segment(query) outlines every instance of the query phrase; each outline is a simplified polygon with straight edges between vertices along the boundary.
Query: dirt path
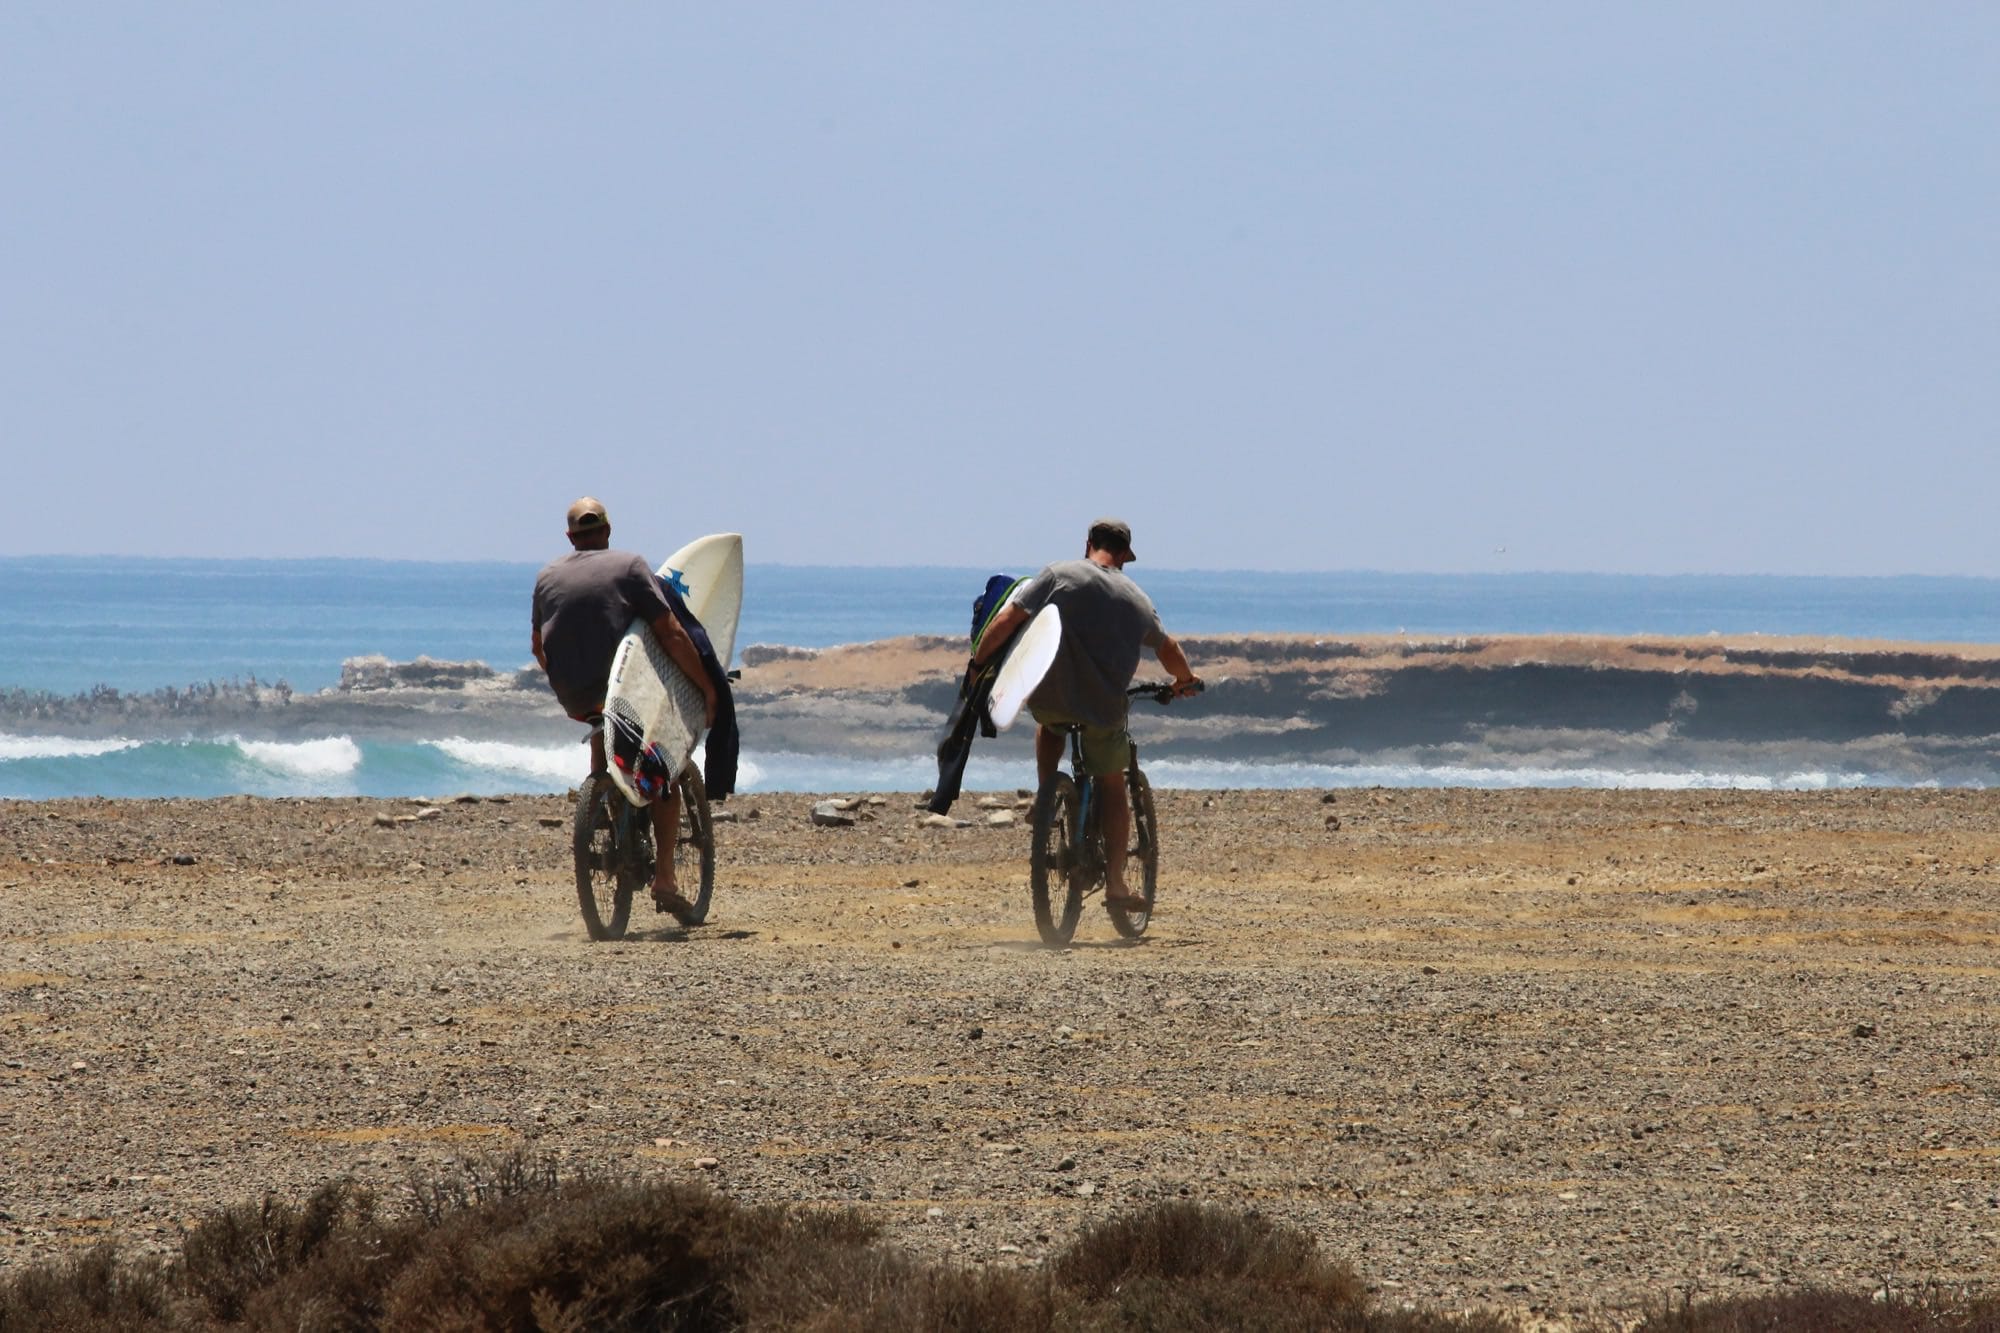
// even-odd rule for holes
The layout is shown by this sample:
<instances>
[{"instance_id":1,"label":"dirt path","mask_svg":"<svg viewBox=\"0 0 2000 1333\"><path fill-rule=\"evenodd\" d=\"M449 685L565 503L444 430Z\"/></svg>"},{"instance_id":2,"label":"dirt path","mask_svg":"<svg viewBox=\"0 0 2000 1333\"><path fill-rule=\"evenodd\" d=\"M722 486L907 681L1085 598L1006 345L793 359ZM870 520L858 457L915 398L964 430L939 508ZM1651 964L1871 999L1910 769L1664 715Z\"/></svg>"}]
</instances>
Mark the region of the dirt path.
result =
<instances>
[{"instance_id":1,"label":"dirt path","mask_svg":"<svg viewBox=\"0 0 2000 1333\"><path fill-rule=\"evenodd\" d=\"M587 944L567 879L567 807L554 797L439 805L437 816L383 826L417 804L368 801L64 802L0 805L0 1266L109 1236L164 1246L204 1210L348 1173L388 1186L451 1156L526 1148L577 1162L704 1177L744 1198L861 1204L916 1250L975 1263L1031 1263L1092 1219L1157 1198L1186 1197L1263 1210L1304 1226L1394 1300L1566 1310L1812 1282L2000 1278L1999 792L1787 794L1403 791L1164 793L1165 903L1146 942L1126 948L1093 909L1069 952L1037 948L1026 902L1023 828L919 828L911 796L888 798L854 829L811 828L806 797L744 797L731 804L714 925L681 932L641 907L627 942Z\"/></svg>"}]
</instances>

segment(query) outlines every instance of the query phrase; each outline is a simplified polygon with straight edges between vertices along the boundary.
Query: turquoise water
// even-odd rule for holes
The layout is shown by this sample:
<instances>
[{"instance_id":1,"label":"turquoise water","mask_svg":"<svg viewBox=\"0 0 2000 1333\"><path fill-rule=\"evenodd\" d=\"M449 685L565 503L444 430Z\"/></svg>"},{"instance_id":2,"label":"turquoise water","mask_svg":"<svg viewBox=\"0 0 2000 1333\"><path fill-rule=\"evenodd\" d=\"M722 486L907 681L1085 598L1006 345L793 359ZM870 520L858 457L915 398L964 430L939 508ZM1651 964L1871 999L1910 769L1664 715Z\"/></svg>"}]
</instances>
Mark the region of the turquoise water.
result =
<instances>
[{"instance_id":1,"label":"turquoise water","mask_svg":"<svg viewBox=\"0 0 2000 1333\"><path fill-rule=\"evenodd\" d=\"M0 558L0 688L76 694L102 685L130 693L215 680L261 680L308 692L335 684L345 657L480 659L503 669L526 664L532 565L358 561L229 561ZM1468 634L1529 633L1769 634L1973 643L2000 642L2000 580L1943 578L1846 579L1557 575L1286 574L1133 569L1178 635L1242 632ZM220 736L91 739L0 734L0 797L290 795L409 795L561 790L576 780L578 746L447 739L396 744L334 736L279 743ZM962 635L989 569L751 566L738 642L820 647L917 633ZM1457 770L1391 762L1342 766L1192 762L1149 764L1158 785L1191 787L1437 785L1830 787L1904 784L1920 778L1821 766L1794 771L1637 773L1556 762L1501 770ZM744 790L922 790L935 775L927 753L890 761L758 752L754 734L745 737ZM975 752L968 789L1015 787L1028 767L1012 737Z\"/></svg>"},{"instance_id":2,"label":"turquoise water","mask_svg":"<svg viewBox=\"0 0 2000 1333\"><path fill-rule=\"evenodd\" d=\"M346 657L476 659L504 669L527 664L530 564L361 561L221 561L0 558L0 686L77 693L101 684L128 692L251 676L309 691L334 684ZM1180 635L1239 632L1470 634L1531 633L1816 635L1939 642L2000 643L2000 580L1958 578L1834 579L1706 576L1305 574L1134 568L1171 630ZM738 642L820 647L917 633L963 634L986 569L797 567L750 565Z\"/></svg>"}]
</instances>

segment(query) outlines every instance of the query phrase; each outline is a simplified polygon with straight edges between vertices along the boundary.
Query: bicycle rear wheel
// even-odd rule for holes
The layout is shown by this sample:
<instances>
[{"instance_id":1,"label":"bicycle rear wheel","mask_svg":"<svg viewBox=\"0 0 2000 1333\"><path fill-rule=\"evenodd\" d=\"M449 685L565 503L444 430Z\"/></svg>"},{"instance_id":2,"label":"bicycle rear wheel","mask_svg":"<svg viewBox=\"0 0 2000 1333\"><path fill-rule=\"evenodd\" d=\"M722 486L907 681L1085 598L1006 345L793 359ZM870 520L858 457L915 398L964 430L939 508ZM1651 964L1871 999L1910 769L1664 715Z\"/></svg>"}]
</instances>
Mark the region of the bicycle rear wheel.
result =
<instances>
[{"instance_id":1,"label":"bicycle rear wheel","mask_svg":"<svg viewBox=\"0 0 2000 1333\"><path fill-rule=\"evenodd\" d=\"M697 926L705 923L711 902L715 870L714 825L705 786L698 768L691 759L680 774L681 802L681 819L675 854L676 879L683 893L693 905L690 911L674 914L682 926ZM695 893L688 895L686 873L698 867L698 887Z\"/></svg>"},{"instance_id":2,"label":"bicycle rear wheel","mask_svg":"<svg viewBox=\"0 0 2000 1333\"><path fill-rule=\"evenodd\" d=\"M1145 909L1126 909L1107 903L1107 909L1113 925L1121 936L1133 939L1143 935L1150 922L1157 887L1158 853L1157 825L1150 786L1135 762L1127 771L1127 786L1130 803L1133 842L1128 852L1127 881L1131 886L1135 867L1140 871L1136 886L1146 902Z\"/></svg>"},{"instance_id":3,"label":"bicycle rear wheel","mask_svg":"<svg viewBox=\"0 0 2000 1333\"><path fill-rule=\"evenodd\" d=\"M1062 947L1071 941L1082 910L1080 803L1076 786L1068 775L1058 773L1042 785L1035 804L1031 850L1031 897L1037 929L1043 942L1050 947Z\"/></svg>"},{"instance_id":4,"label":"bicycle rear wheel","mask_svg":"<svg viewBox=\"0 0 2000 1333\"><path fill-rule=\"evenodd\" d=\"M590 938L600 941L621 939L626 932L634 889L650 875L650 847L632 845L645 836L639 821L627 819L626 800L605 774L592 774L580 788L573 818L573 851L576 886L582 915ZM645 870L634 867L642 852Z\"/></svg>"}]
</instances>

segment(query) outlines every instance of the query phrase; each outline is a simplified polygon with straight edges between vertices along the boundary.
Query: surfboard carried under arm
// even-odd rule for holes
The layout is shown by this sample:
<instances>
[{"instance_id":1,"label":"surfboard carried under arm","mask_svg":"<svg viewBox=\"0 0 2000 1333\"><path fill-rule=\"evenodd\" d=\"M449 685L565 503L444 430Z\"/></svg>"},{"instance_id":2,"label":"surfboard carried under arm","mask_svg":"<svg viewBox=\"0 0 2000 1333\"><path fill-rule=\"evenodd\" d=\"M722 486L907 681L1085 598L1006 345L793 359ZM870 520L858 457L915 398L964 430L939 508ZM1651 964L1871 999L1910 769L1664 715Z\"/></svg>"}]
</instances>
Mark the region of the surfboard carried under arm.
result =
<instances>
[{"instance_id":1,"label":"surfboard carried under arm","mask_svg":"<svg viewBox=\"0 0 2000 1333\"><path fill-rule=\"evenodd\" d=\"M607 766L613 783L633 804L646 804L654 795L641 790L639 756L645 757L647 770L671 777L679 772L700 739L707 715L704 691L670 660L645 621L635 619L614 655L606 692L607 748L615 759ZM708 632L718 658L726 666L733 649L742 596L742 554L740 534L717 534L700 538L677 551L661 566L658 574L676 585L691 611Z\"/></svg>"}]
</instances>

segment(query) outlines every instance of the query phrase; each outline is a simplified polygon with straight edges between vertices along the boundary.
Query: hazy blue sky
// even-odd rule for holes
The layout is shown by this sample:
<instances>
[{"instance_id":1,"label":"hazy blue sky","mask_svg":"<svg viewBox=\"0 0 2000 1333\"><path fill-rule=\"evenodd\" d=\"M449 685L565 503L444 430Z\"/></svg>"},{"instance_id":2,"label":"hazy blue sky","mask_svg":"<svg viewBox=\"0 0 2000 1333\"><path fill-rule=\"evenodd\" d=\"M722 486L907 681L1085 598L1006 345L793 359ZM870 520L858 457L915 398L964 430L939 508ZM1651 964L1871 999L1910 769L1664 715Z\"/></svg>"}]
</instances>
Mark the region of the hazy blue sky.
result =
<instances>
[{"instance_id":1,"label":"hazy blue sky","mask_svg":"<svg viewBox=\"0 0 2000 1333\"><path fill-rule=\"evenodd\" d=\"M586 490L608 502L620 544L660 555L699 531L741 529L753 562L1000 565L1071 554L1097 511L1128 516L1143 560L1176 567L2000 574L2000 151L2000 6L1989 3L1063 4L141 4L0 0L0 552L541 559L558 550L565 503Z\"/></svg>"}]
</instances>

